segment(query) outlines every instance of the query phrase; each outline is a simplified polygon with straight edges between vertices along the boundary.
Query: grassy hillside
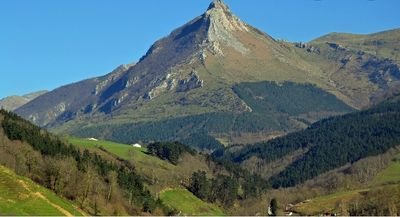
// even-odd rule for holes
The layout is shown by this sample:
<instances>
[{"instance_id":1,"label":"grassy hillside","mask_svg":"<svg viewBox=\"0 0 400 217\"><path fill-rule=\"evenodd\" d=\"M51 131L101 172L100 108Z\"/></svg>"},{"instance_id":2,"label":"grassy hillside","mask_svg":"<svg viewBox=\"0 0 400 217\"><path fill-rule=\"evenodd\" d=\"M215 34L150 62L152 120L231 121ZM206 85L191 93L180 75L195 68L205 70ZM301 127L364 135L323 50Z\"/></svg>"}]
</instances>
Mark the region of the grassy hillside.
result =
<instances>
[{"instance_id":1,"label":"grassy hillside","mask_svg":"<svg viewBox=\"0 0 400 217\"><path fill-rule=\"evenodd\" d=\"M146 148L136 148L130 145L118 143L110 141L106 141L102 140L95 141L83 138L70 137L67 141L82 148L87 149L99 148L102 147L106 149L110 152L122 158L127 159L133 158L138 159L138 160L148 156L144 153L146 152Z\"/></svg>"},{"instance_id":2,"label":"grassy hillside","mask_svg":"<svg viewBox=\"0 0 400 217\"><path fill-rule=\"evenodd\" d=\"M146 187L144 178L139 175L132 164L122 159L112 155L107 155L90 152L85 149L79 149L23 119L12 113L0 109L0 164L7 167L45 187L60 196L76 203L86 212L92 215L125 215L166 214L171 212L153 197Z\"/></svg>"},{"instance_id":3,"label":"grassy hillside","mask_svg":"<svg viewBox=\"0 0 400 217\"><path fill-rule=\"evenodd\" d=\"M160 198L164 204L177 210L178 210L181 215L188 215L211 216L223 216L225 215L222 209L217 206L213 204L207 203L201 200L192 194L192 193L185 189L167 189L160 193Z\"/></svg>"},{"instance_id":4,"label":"grassy hillside","mask_svg":"<svg viewBox=\"0 0 400 217\"><path fill-rule=\"evenodd\" d=\"M397 156L399 157L394 158L387 168L382 171L378 174L376 176L373 180L371 184L371 185L375 186L389 184L400 183L400 155Z\"/></svg>"},{"instance_id":5,"label":"grassy hillside","mask_svg":"<svg viewBox=\"0 0 400 217\"><path fill-rule=\"evenodd\" d=\"M207 164L204 156L198 154L194 156L187 154L175 165L165 160L162 160L157 157L150 155L146 153L146 148L136 148L130 145L101 140L97 141L92 141L82 138L68 138L69 142L79 147L88 149L97 152L102 152L102 149L131 162L135 167L139 174L143 175L149 182L148 186L154 195L158 195L164 205L188 215L222 215L224 212L218 206L204 202L196 197L187 190L182 188L182 185L187 184L193 172L198 170L207 171L210 175L212 172Z\"/></svg>"},{"instance_id":6,"label":"grassy hillside","mask_svg":"<svg viewBox=\"0 0 400 217\"><path fill-rule=\"evenodd\" d=\"M16 175L14 172L0 165L0 215L11 215L9 216L17 215L21 216L25 215L52 216L80 216L85 214L78 209L76 205L65 199L61 198L49 190L24 177Z\"/></svg>"},{"instance_id":7,"label":"grassy hillside","mask_svg":"<svg viewBox=\"0 0 400 217\"><path fill-rule=\"evenodd\" d=\"M139 173L143 175L152 185L148 186L155 194L161 191L165 188L172 187L180 187L182 182L187 181L194 171L201 170L211 172L205 160L204 156L198 155L197 156L185 155L183 157L178 165L174 165L168 162L146 153L146 148L136 148L129 145L102 140L98 141L90 141L86 139L76 138L70 138L69 142L80 147L88 148L101 153L100 147L115 155L131 162Z\"/></svg>"}]
</instances>

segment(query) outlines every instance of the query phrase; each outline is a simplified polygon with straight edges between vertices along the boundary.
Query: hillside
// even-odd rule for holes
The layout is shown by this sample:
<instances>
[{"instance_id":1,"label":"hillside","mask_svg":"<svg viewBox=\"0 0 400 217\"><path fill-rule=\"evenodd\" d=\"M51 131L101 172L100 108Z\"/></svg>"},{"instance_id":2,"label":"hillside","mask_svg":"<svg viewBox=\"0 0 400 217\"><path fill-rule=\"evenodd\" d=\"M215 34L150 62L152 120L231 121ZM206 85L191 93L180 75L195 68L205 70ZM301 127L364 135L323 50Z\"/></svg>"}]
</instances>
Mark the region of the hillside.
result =
<instances>
[{"instance_id":1,"label":"hillside","mask_svg":"<svg viewBox=\"0 0 400 217\"><path fill-rule=\"evenodd\" d=\"M378 170L362 185L355 188L347 189L342 189L334 193L316 197L297 204L291 210L302 215L318 215L324 213L337 213L341 215L398 215L396 210L400 207L400 186L399 153L398 149L393 153L398 153L390 156L388 163L384 163L383 168ZM362 168L367 171L369 168Z\"/></svg>"},{"instance_id":2,"label":"hillside","mask_svg":"<svg viewBox=\"0 0 400 217\"><path fill-rule=\"evenodd\" d=\"M65 199L61 198L52 192L45 188L24 177L16 175L14 172L0 165L0 215L5 216L24 216L28 215L47 216L78 216L85 215L85 213L78 209L76 205Z\"/></svg>"},{"instance_id":3,"label":"hillside","mask_svg":"<svg viewBox=\"0 0 400 217\"><path fill-rule=\"evenodd\" d=\"M166 214L173 212L158 202L145 187L145 180L136 171L134 166L120 158L114 156L92 153L87 150L80 150L69 144L62 141L57 137L47 132L12 113L0 109L0 164L25 177L24 182L29 178L49 190L42 194L40 192L36 194L45 201L51 190L60 197L67 199L87 213L94 215L123 215ZM36 197L28 197L25 203L30 204L39 201ZM34 211L25 210L27 215L33 215ZM17 209L22 202L15 205ZM13 206L6 208L12 210ZM32 188L33 193L37 191Z\"/></svg>"},{"instance_id":4,"label":"hillside","mask_svg":"<svg viewBox=\"0 0 400 217\"><path fill-rule=\"evenodd\" d=\"M261 174L263 168L271 166L283 159L284 163L280 163L281 167L275 170L269 180L274 188L293 186L304 182L330 170L343 166L348 163L352 163L369 156L381 154L393 147L400 144L400 101L395 102L387 102L371 109L342 116L326 119L315 123L305 130L289 134L289 135L266 142L246 146L238 151L234 148L215 152L214 156L225 159L244 165L249 169Z\"/></svg>"},{"instance_id":5,"label":"hillside","mask_svg":"<svg viewBox=\"0 0 400 217\"><path fill-rule=\"evenodd\" d=\"M213 204L206 203L195 196L192 193L185 189L167 189L161 193L160 198L163 201L167 202L170 206L175 207L179 207L182 215L190 215L211 216L223 216L225 215L224 211L220 208Z\"/></svg>"},{"instance_id":6,"label":"hillside","mask_svg":"<svg viewBox=\"0 0 400 217\"><path fill-rule=\"evenodd\" d=\"M0 100L0 108L2 108L9 111L13 111L29 102L42 95L48 92L49 91L40 91L32 93L31 93L21 96L11 96L1 99Z\"/></svg>"},{"instance_id":7,"label":"hillside","mask_svg":"<svg viewBox=\"0 0 400 217\"><path fill-rule=\"evenodd\" d=\"M151 192L159 197L164 205L184 214L191 215L235 215L236 213L232 211L232 207L237 207L240 201L251 198L258 198L259 195L268 188L263 180L257 176L253 176L246 171L236 167L231 167L213 161L207 155L199 154L183 154L175 165L167 160L163 160L159 157L151 155L146 148L136 148L129 145L105 141L92 141L87 139L69 138L70 143L82 148L89 148L89 150L98 153L111 153L123 158L131 162L136 166L138 173L147 179L147 185ZM213 198L208 198L200 197L197 192L190 187L195 183L196 178L195 174L199 172L206 174L209 183L214 182L212 189L205 189ZM232 183L237 187L233 189L228 188Z\"/></svg>"},{"instance_id":8,"label":"hillside","mask_svg":"<svg viewBox=\"0 0 400 217\"><path fill-rule=\"evenodd\" d=\"M152 192L155 195L167 188L176 188L181 187L181 183L185 182L189 179L193 172L199 170L206 171L211 174L211 169L208 165L204 156L196 156L186 155L181 159L179 164L175 165L172 164L155 156L149 155L146 148L135 148L130 145L106 141L91 141L87 139L73 138L69 138L68 141L76 146L100 153L104 153L103 149L110 153L129 161L136 167L137 172L150 182L149 188Z\"/></svg>"},{"instance_id":9,"label":"hillside","mask_svg":"<svg viewBox=\"0 0 400 217\"><path fill-rule=\"evenodd\" d=\"M158 195L164 205L188 215L201 215L216 214L218 215L223 213L222 209L215 205L208 204L193 196L190 192L183 188L182 183L188 182L193 172L199 170L206 171L210 174L212 174L211 168L207 164L205 159L201 159L201 156L193 156L187 155L182 159L181 159L179 164L174 165L157 157L146 154L148 149L144 148L138 148L125 144L121 144L108 141L92 141L87 139L69 138L69 142L79 147L100 153L106 151L131 162L135 165L138 172L149 181L148 186L154 195Z\"/></svg>"},{"instance_id":10,"label":"hillside","mask_svg":"<svg viewBox=\"0 0 400 217\"><path fill-rule=\"evenodd\" d=\"M17 113L36 124L53 130L60 133L71 133L81 137L96 137L114 140L125 143L154 140L179 140L198 148L214 149L222 144L227 145L246 141L255 142L268 139L307 127L311 123L331 115L340 114L350 111L349 107L358 109L370 106L380 100L395 95L400 77L399 66L391 59L387 59L380 55L346 48L335 43L318 43L302 44L278 41L252 26L243 22L220 0L214 0L205 12L153 44L145 55L135 64L123 65L104 76L85 80L58 88L18 109ZM336 99L328 96L325 100L340 100L349 106L337 106L339 102L333 102L336 109L326 107L329 103L315 111L308 107L297 117L287 113L290 109L292 98L286 93L286 103L270 109L262 115L235 91L235 87L252 83L256 86L267 81L290 86L289 82L298 84L307 90L311 85L320 91L307 91L309 99L317 99L322 94L334 95ZM204 123L215 117L225 122L221 131L216 130L220 125L213 123ZM153 126L160 126L167 133L162 134L157 131L152 135ZM188 130L188 120L196 120L196 124L191 127L195 130ZM254 130L249 127L254 120L260 120ZM201 143L193 142L191 138L205 138ZM396 36L391 36L387 40L397 41ZM182 121L182 127L175 126ZM136 134L141 129L147 129Z\"/></svg>"},{"instance_id":11,"label":"hillside","mask_svg":"<svg viewBox=\"0 0 400 217\"><path fill-rule=\"evenodd\" d=\"M237 168L231 168L214 161L207 155L198 153L183 144L177 142L169 143L153 143L148 145L148 149L110 142L73 138L69 139L72 144L51 134L10 112L1 109L0 120L1 124L0 133L0 164L30 179L52 191L60 197L68 199L87 213L99 215L126 215L130 214L141 215L155 214L160 215L175 214L181 212L193 214L221 214L226 212L242 198L248 198L255 197L267 187L259 176L250 175L247 171ZM195 175L200 172L206 174L209 182L213 182L213 188L207 190L214 197L206 198L196 198L198 191L190 186L195 185ZM182 198L191 199L184 204L179 205ZM173 199L159 199L161 197Z\"/></svg>"}]
</instances>

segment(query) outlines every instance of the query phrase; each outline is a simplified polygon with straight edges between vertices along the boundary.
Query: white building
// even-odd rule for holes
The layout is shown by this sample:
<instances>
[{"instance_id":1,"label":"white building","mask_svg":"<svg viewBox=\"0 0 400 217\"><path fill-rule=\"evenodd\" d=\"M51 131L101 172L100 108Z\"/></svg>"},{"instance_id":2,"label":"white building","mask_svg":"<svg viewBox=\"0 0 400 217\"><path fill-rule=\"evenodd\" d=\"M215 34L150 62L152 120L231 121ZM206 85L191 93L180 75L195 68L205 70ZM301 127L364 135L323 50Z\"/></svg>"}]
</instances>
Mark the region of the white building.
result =
<instances>
[{"instance_id":1,"label":"white building","mask_svg":"<svg viewBox=\"0 0 400 217\"><path fill-rule=\"evenodd\" d=\"M94 138L89 138L86 140L93 141L98 141L98 139Z\"/></svg>"},{"instance_id":2,"label":"white building","mask_svg":"<svg viewBox=\"0 0 400 217\"><path fill-rule=\"evenodd\" d=\"M137 148L141 148L142 146L140 144L136 143L137 144L132 144L133 147Z\"/></svg>"}]
</instances>

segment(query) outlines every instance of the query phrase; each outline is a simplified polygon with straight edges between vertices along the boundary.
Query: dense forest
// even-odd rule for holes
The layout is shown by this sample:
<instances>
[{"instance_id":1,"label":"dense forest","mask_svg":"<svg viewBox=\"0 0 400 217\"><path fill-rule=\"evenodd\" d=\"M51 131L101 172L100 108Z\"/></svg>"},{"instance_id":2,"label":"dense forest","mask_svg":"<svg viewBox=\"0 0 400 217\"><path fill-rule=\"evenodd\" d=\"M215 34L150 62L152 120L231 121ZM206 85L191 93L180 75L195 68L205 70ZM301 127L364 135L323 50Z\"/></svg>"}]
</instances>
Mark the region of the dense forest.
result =
<instances>
[{"instance_id":1,"label":"dense forest","mask_svg":"<svg viewBox=\"0 0 400 217\"><path fill-rule=\"evenodd\" d=\"M298 130L300 129L293 123L299 120L307 124L310 122L299 116L306 114L316 114L320 113L339 114L346 113L354 110L339 100L333 95L314 86L309 84L298 84L290 82L286 82L279 84L272 82L258 82L256 83L242 83L234 86L233 90L245 103L251 107L252 111L243 113L219 112L181 117L151 122L130 124L110 125L83 128L71 133L79 137L98 137L129 144L139 141L145 142L164 141L179 141L198 149L214 150L222 148L222 144L211 135L215 134L228 133L254 133L279 131L284 132Z\"/></svg>"},{"instance_id":2,"label":"dense forest","mask_svg":"<svg viewBox=\"0 0 400 217\"><path fill-rule=\"evenodd\" d=\"M172 163L176 165L183 154L188 153L192 155L196 154L196 152L185 145L181 143L177 142L156 142L148 145L147 150L149 154L159 157L160 159L167 160Z\"/></svg>"},{"instance_id":3,"label":"dense forest","mask_svg":"<svg viewBox=\"0 0 400 217\"><path fill-rule=\"evenodd\" d=\"M205 201L214 203L217 202L222 205L226 207L230 207L237 198L239 188L239 184L237 180L229 176L222 175L218 175L216 178L208 179L204 171L193 172L190 185L188 188L191 192L199 198Z\"/></svg>"},{"instance_id":4,"label":"dense forest","mask_svg":"<svg viewBox=\"0 0 400 217\"><path fill-rule=\"evenodd\" d=\"M1 109L0 116L2 129L0 131L8 137L9 141L2 139L0 151L0 163L15 170L19 174L29 177L37 183L50 189L59 195L76 202L80 208L93 215L138 215L144 213L150 213L167 214L171 212L152 196L146 188L142 177L137 174L133 165L120 159L104 157L86 150L82 151L50 134L38 127L33 125L14 114Z\"/></svg>"},{"instance_id":5,"label":"dense forest","mask_svg":"<svg viewBox=\"0 0 400 217\"><path fill-rule=\"evenodd\" d=\"M252 109L252 110L260 113L279 112L285 113L293 116L313 112L328 112L328 111L344 113L353 111L353 109L338 99L334 95L323 90L311 84L302 84L290 82L284 82L280 84L269 81L265 81L263 82L241 83L233 87L233 89L238 96L246 102Z\"/></svg>"},{"instance_id":6,"label":"dense forest","mask_svg":"<svg viewBox=\"0 0 400 217\"><path fill-rule=\"evenodd\" d=\"M236 171L228 169L228 175L220 174L215 175L214 177L208 178L208 174L203 171L197 171L193 173L190 182L189 186L187 186L188 190L190 191L199 198L207 202L216 203L222 206L227 208L231 207L236 200L241 199L246 199L252 197L259 198L264 191L269 188L267 181L263 179L259 176L251 174L244 170L237 167Z\"/></svg>"},{"instance_id":7,"label":"dense forest","mask_svg":"<svg viewBox=\"0 0 400 217\"><path fill-rule=\"evenodd\" d=\"M277 175L271 177L269 181L274 188L293 186L304 181L330 170L359 160L368 156L380 154L395 146L400 144L400 102L384 103L374 108L367 110L338 117L334 117L317 122L305 130L289 134L289 135L266 142L260 143L245 147L239 151L219 150L214 153L214 157L239 163L243 162L253 156L263 159L265 163L271 162L284 156L292 153L301 148L308 148L309 150L302 156L293 162Z\"/></svg>"}]
</instances>

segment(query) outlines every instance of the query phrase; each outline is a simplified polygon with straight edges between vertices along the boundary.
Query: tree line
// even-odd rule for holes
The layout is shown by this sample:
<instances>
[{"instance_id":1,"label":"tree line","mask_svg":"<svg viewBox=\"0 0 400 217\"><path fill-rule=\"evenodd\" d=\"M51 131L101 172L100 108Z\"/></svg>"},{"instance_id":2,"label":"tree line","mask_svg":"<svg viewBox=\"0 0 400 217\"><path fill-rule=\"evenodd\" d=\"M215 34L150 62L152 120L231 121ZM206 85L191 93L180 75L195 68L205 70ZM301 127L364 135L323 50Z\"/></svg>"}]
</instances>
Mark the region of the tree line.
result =
<instances>
[{"instance_id":1,"label":"tree line","mask_svg":"<svg viewBox=\"0 0 400 217\"><path fill-rule=\"evenodd\" d=\"M179 142L156 142L148 145L147 150L149 154L159 157L160 159L167 160L172 163L176 165L183 154L186 153L193 155L197 154L196 153L196 152L187 146Z\"/></svg>"}]
</instances>

